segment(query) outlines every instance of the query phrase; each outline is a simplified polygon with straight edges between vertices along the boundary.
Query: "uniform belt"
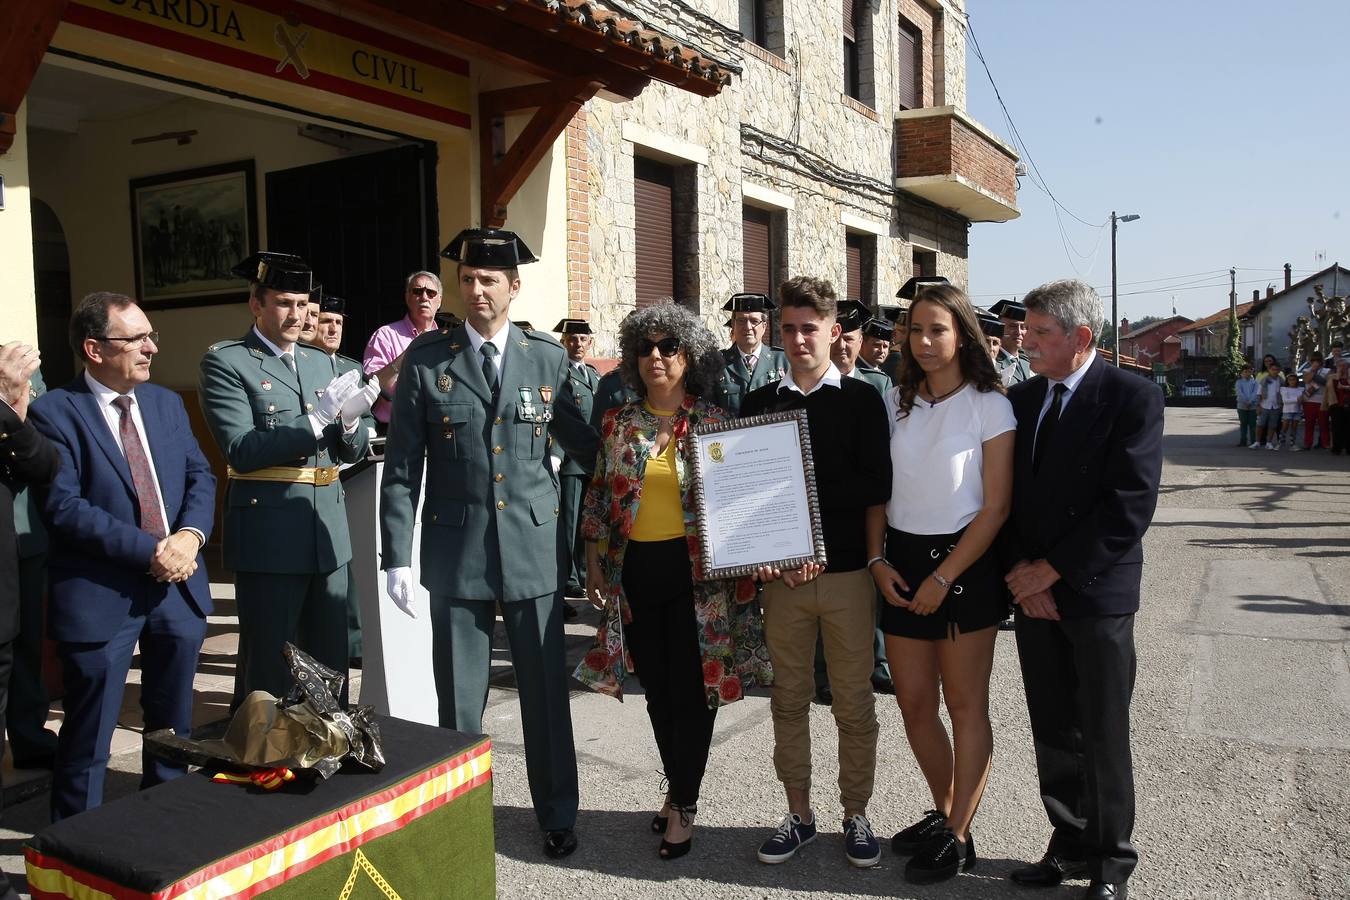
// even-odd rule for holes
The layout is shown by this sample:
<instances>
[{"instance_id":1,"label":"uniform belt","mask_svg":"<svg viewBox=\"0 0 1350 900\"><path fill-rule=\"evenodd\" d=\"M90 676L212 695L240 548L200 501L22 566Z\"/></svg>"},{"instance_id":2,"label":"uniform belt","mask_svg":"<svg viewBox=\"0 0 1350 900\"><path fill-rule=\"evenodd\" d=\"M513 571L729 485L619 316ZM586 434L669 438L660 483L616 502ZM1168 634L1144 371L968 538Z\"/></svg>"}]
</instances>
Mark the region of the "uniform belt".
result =
<instances>
[{"instance_id":1,"label":"uniform belt","mask_svg":"<svg viewBox=\"0 0 1350 900\"><path fill-rule=\"evenodd\" d=\"M246 472L238 472L232 467L228 468L228 478L243 481L257 481L311 484L318 486L325 486L338 481L339 470L338 466L318 467L293 467L273 466Z\"/></svg>"}]
</instances>

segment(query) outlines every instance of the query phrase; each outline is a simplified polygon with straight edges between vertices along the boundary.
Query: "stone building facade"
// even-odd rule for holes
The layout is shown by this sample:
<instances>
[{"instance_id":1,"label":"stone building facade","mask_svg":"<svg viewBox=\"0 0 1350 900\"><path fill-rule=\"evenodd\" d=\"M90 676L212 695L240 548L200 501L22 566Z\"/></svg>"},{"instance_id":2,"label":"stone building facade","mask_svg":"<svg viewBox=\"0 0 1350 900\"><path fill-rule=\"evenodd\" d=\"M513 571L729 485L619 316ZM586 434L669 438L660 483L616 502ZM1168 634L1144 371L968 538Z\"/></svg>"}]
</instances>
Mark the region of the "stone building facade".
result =
<instances>
[{"instance_id":1,"label":"stone building facade","mask_svg":"<svg viewBox=\"0 0 1350 900\"><path fill-rule=\"evenodd\" d=\"M635 166L648 159L674 169L674 298L696 308L715 330L724 323L721 304L745 285L743 221L749 210L768 214L773 285L795 273L823 276L870 305L893 302L895 291L917 270L967 283L967 231L971 221L1005 221L1016 216L1015 152L967 114L964 0L852 0L853 20L846 24L840 4L809 0L624 0L624 7L735 73L718 97L700 98L655 82L634 100L616 104L597 97L582 108L567 131L569 314L589 317L598 335L596 355L614 355L617 324L638 302ZM849 31L857 67L847 76ZM848 262L850 244L856 269L850 285Z\"/></svg>"}]
</instances>

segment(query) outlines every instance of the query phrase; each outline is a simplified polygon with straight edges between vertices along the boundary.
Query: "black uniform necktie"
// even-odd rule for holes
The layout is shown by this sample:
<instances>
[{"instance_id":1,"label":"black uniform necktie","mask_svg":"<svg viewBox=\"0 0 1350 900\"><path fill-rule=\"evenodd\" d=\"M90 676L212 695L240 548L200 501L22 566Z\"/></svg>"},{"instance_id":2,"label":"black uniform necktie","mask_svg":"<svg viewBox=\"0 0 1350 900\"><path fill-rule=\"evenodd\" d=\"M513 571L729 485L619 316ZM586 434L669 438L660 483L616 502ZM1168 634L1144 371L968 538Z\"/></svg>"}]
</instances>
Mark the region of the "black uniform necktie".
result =
<instances>
[{"instance_id":1,"label":"black uniform necktie","mask_svg":"<svg viewBox=\"0 0 1350 900\"><path fill-rule=\"evenodd\" d=\"M483 374L494 401L497 399L499 388L499 375L495 360L499 350L492 342L484 342L479 351L483 357L482 368Z\"/></svg>"},{"instance_id":2,"label":"black uniform necktie","mask_svg":"<svg viewBox=\"0 0 1350 900\"><path fill-rule=\"evenodd\" d=\"M1058 383L1053 386L1053 393L1050 406L1043 417L1038 427L1033 452L1033 474L1037 474L1047 446L1052 442L1062 410L1063 398L1068 389L1063 383Z\"/></svg>"}]
</instances>

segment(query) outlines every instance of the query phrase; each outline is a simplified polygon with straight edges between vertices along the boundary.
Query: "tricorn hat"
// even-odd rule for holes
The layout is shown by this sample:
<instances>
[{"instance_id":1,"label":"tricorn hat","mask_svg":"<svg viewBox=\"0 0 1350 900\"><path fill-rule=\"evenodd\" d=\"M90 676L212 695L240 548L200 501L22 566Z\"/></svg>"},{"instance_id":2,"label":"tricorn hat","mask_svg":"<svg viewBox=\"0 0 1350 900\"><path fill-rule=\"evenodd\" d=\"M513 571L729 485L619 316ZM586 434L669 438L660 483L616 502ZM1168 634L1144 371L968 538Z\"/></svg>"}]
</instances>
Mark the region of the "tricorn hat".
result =
<instances>
[{"instance_id":1,"label":"tricorn hat","mask_svg":"<svg viewBox=\"0 0 1350 900\"><path fill-rule=\"evenodd\" d=\"M979 308L975 309L981 329L986 336L1001 338L1004 330L1001 318L989 311Z\"/></svg>"},{"instance_id":2,"label":"tricorn hat","mask_svg":"<svg viewBox=\"0 0 1350 900\"><path fill-rule=\"evenodd\" d=\"M254 284L284 293L312 293L315 289L312 270L302 258L293 254L268 251L260 251L239 262L231 269L231 273Z\"/></svg>"},{"instance_id":3,"label":"tricorn hat","mask_svg":"<svg viewBox=\"0 0 1350 900\"><path fill-rule=\"evenodd\" d=\"M555 333L564 334L579 334L588 335L593 334L588 321L583 319L569 318L564 318L552 329Z\"/></svg>"},{"instance_id":4,"label":"tricorn hat","mask_svg":"<svg viewBox=\"0 0 1350 900\"><path fill-rule=\"evenodd\" d=\"M722 306L723 310L733 312L762 312L767 313L776 308L776 304L765 294L759 293L736 293Z\"/></svg>"},{"instance_id":5,"label":"tricorn hat","mask_svg":"<svg viewBox=\"0 0 1350 900\"><path fill-rule=\"evenodd\" d=\"M345 299L329 294L325 293L319 301L318 306L320 313L335 313L345 316L346 310L345 309L346 303Z\"/></svg>"},{"instance_id":6,"label":"tricorn hat","mask_svg":"<svg viewBox=\"0 0 1350 900\"><path fill-rule=\"evenodd\" d=\"M836 321L840 324L843 333L849 333L861 329L864 323L870 316L870 312L867 306L857 300L842 300L837 303Z\"/></svg>"},{"instance_id":7,"label":"tricorn hat","mask_svg":"<svg viewBox=\"0 0 1350 900\"><path fill-rule=\"evenodd\" d=\"M990 308L990 312L1004 319L1016 321L1025 321L1027 313L1026 306L1015 300L1000 300Z\"/></svg>"},{"instance_id":8,"label":"tricorn hat","mask_svg":"<svg viewBox=\"0 0 1350 900\"><path fill-rule=\"evenodd\" d=\"M885 319L873 317L867 320L863 326L863 333L865 337L877 338L889 341L893 335L893 327L891 322Z\"/></svg>"},{"instance_id":9,"label":"tricorn hat","mask_svg":"<svg viewBox=\"0 0 1350 900\"><path fill-rule=\"evenodd\" d=\"M897 292L896 298L913 301L917 292L925 287L951 284L947 278L940 276L915 276L907 280Z\"/></svg>"},{"instance_id":10,"label":"tricorn hat","mask_svg":"<svg viewBox=\"0 0 1350 900\"><path fill-rule=\"evenodd\" d=\"M492 228L478 229L462 229L441 252L442 256L455 262L478 268L509 269L538 260L519 236L510 231Z\"/></svg>"}]
</instances>

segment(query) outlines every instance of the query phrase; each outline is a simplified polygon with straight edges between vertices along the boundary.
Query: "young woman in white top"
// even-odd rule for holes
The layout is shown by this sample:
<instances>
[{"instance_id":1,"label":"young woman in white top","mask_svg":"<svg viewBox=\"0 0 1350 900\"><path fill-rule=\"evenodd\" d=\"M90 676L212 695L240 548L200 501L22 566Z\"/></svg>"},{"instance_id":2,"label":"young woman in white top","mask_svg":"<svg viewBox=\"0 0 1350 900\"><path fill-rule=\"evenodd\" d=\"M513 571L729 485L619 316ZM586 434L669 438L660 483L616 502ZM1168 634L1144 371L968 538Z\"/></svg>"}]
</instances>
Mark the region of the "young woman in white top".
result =
<instances>
[{"instance_id":1,"label":"young woman in white top","mask_svg":"<svg viewBox=\"0 0 1350 900\"><path fill-rule=\"evenodd\" d=\"M1007 612L1006 588L991 547L1010 509L1016 422L968 297L958 288L942 284L922 290L909 309L909 338L902 348L901 378L885 397L890 420L893 485L889 505L868 517L869 570L888 605L882 609L881 625L908 740L933 795L934 807L920 821L893 836L896 853L913 853L904 873L910 881L929 882L951 877L974 866L976 856L969 830L989 773L993 742L988 710L989 684L997 626ZM940 689L953 725L951 740L938 714Z\"/></svg>"}]
</instances>

